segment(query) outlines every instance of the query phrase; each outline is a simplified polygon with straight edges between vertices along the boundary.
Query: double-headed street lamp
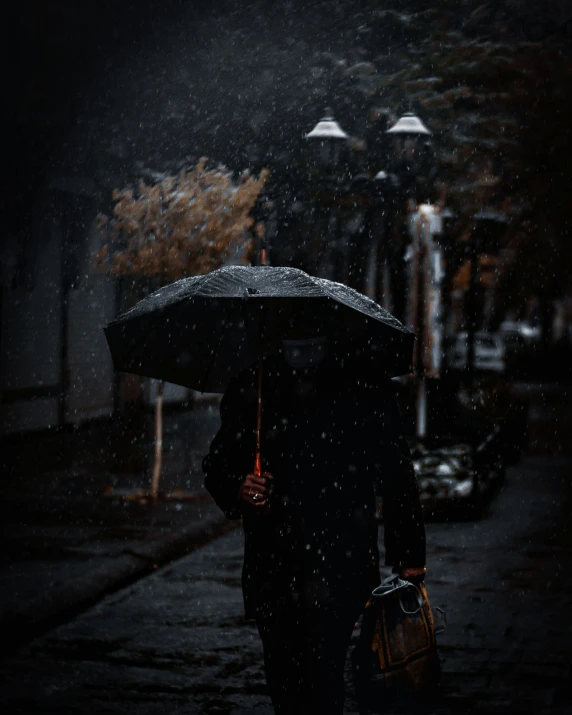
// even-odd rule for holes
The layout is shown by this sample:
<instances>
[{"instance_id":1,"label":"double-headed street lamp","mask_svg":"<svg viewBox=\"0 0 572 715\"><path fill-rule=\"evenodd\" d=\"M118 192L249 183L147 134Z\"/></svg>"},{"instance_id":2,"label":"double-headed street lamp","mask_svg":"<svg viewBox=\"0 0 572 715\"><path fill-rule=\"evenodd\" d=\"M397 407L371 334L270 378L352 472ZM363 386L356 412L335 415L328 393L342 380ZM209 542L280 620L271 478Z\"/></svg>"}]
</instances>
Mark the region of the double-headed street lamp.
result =
<instances>
[{"instance_id":1,"label":"double-headed street lamp","mask_svg":"<svg viewBox=\"0 0 572 715\"><path fill-rule=\"evenodd\" d=\"M418 337L416 348L415 380L417 396L417 436L422 439L427 436L426 376L437 376L441 370L443 333L439 329L443 314L441 288L445 275L443 253L451 253L449 242L435 237L440 233L449 236L449 225L455 216L441 205L418 205L418 199L426 200L427 194L420 196L420 188L428 187L435 167L430 164L431 132L418 116L408 112L385 132L394 140L394 156L389 166L379 167L380 171L349 174L349 152L342 156L342 149L349 136L331 116L323 119L305 137L318 148L316 166L324 169L324 180L319 188L314 184L311 193L318 206L328 206L327 236L335 223L335 240L338 245L347 245L342 241L338 207L346 206L355 214L360 212L361 231L351 235L349 247L362 269L358 276L338 275L334 277L364 292L367 259L370 255L370 242L375 238L377 245L376 298L403 319L406 314L405 302L390 307L381 295L382 287L396 299L400 278L402 291L407 285L409 320ZM485 212L474 217L474 228L468 249L471 263L471 284L467 301L475 307L475 276L476 256L494 242L493 235L502 221L499 216ZM388 268L388 255L392 252L398 217L409 220L411 243L408 250L411 261L407 277L404 270L392 275ZM469 373L473 366L475 325L469 327ZM323 242L327 232L320 229L320 238Z\"/></svg>"},{"instance_id":2,"label":"double-headed street lamp","mask_svg":"<svg viewBox=\"0 0 572 715\"><path fill-rule=\"evenodd\" d=\"M395 139L396 154L400 158L395 167L399 178L402 183L406 174L411 176L415 179L419 170L418 159L423 141L427 141L433 134L418 117L411 113L406 113L390 128L385 132ZM310 140L317 146L316 159L317 166L331 172L338 168L342 146L351 138L330 114L321 119L311 131L305 135L306 139ZM377 173L376 178L385 179L388 175L384 170Z\"/></svg>"},{"instance_id":3,"label":"double-headed street lamp","mask_svg":"<svg viewBox=\"0 0 572 715\"><path fill-rule=\"evenodd\" d=\"M331 250L333 241L339 269L342 263L339 259L341 235L339 208L363 212L362 229L356 232L349 246L349 276L339 275L334 277L347 283L364 292L366 265L374 235L378 237L377 246L378 258L387 257L388 247L378 240L381 234L387 235L393 231L399 203L403 206L406 199L416 200L416 185L420 170L419 161L422 145L431 136L431 132L418 117L409 113L402 116L386 133L394 139L398 160L373 176L366 172L348 176L347 156L341 151L350 138L331 114L322 118L310 132L305 135L306 139L314 145L314 166L321 171L322 185L314 187L312 194L317 227L320 234L316 242L321 244L319 252L321 261L323 251ZM382 282L387 284L389 276L384 274L384 261L378 260L378 269L376 277L377 293L380 298ZM335 236L326 246L326 234Z\"/></svg>"},{"instance_id":4,"label":"double-headed street lamp","mask_svg":"<svg viewBox=\"0 0 572 715\"><path fill-rule=\"evenodd\" d=\"M414 211L417 201L417 183L422 167L420 161L424 146L433 134L416 115L407 112L385 133L394 139L396 159L391 167L379 171L373 176L368 173L360 173L345 182L338 168L343 144L350 138L331 115L322 119L305 137L317 146L317 164L327 172L329 189L315 192L318 215L326 207L326 233L335 225L335 244L341 243L339 206L347 206L352 210L362 212L360 231L355 233L349 243L349 275L333 276L364 292L372 239L377 238L376 297L387 305L387 300L382 294L382 288L396 296L395 283L387 269L387 261L391 247L387 237L393 234L400 207L405 214L405 201L409 200L408 211ZM427 263L430 259L424 243L419 236L413 247L413 259L409 282L409 317L417 334L415 367L419 382L418 409L418 433L424 437L426 418L424 380L425 369L424 352L427 325L423 317L423 308L425 301L423 276L427 273ZM318 242L325 243L324 231L319 229ZM341 247L337 244L333 251L339 253ZM330 245L323 248L333 250Z\"/></svg>"}]
</instances>

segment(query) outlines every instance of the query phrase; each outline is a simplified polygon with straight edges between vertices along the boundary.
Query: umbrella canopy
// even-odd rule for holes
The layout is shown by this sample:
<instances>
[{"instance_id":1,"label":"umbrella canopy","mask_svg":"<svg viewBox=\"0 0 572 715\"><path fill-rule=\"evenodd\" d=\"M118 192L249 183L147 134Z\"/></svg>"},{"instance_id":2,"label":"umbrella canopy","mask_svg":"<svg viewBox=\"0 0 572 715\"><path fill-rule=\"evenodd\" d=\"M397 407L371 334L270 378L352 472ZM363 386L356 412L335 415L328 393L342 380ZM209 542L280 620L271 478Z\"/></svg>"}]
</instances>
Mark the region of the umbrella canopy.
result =
<instances>
[{"instance_id":1,"label":"umbrella canopy","mask_svg":"<svg viewBox=\"0 0 572 715\"><path fill-rule=\"evenodd\" d=\"M295 268L262 266L227 266L207 274L183 279L161 289L142 300L107 326L105 332L116 370L156 378L206 392L223 392L231 378L263 355L277 351L292 322L309 333L327 335L340 352L361 350L365 361L390 376L405 374L411 371L414 335L393 316L370 299L345 285L309 275Z\"/></svg>"}]
</instances>

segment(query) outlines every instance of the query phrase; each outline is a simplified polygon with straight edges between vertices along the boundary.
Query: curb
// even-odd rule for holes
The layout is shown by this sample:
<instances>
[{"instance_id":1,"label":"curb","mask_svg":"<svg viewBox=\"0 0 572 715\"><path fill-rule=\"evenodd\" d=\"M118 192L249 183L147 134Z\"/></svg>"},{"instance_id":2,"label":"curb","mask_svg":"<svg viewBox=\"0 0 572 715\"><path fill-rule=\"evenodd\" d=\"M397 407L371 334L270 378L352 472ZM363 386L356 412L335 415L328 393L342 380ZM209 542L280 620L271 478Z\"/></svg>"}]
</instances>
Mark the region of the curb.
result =
<instances>
[{"instance_id":1,"label":"curb","mask_svg":"<svg viewBox=\"0 0 572 715\"><path fill-rule=\"evenodd\" d=\"M56 627L72 619L105 597L128 586L151 573L158 568L178 559L238 527L241 522L229 520L221 513L206 519L202 522L180 529L145 547L124 552L99 568L91 569L88 574L65 583L33 599L16 612L4 612L0 618L0 625L3 635L0 653L4 655L10 654Z\"/></svg>"}]
</instances>

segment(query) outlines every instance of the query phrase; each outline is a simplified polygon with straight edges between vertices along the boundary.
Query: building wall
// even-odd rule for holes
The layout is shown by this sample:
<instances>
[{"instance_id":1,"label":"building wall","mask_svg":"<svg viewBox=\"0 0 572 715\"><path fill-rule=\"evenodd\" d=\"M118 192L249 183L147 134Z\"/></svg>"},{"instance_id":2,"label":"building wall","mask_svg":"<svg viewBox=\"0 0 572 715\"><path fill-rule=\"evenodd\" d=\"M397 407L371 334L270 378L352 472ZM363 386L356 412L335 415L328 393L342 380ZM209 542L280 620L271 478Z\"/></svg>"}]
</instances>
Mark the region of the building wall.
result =
<instances>
[{"instance_id":1,"label":"building wall","mask_svg":"<svg viewBox=\"0 0 572 715\"><path fill-rule=\"evenodd\" d=\"M65 406L64 419L66 423L78 424L87 419L111 415L113 411L113 391L114 379L112 362L102 328L115 317L115 290L113 280L103 275L94 268L93 254L100 248L101 238L95 222L91 220L82 236L78 236L83 248L79 260L79 281L68 293Z\"/></svg>"},{"instance_id":2,"label":"building wall","mask_svg":"<svg viewBox=\"0 0 572 715\"><path fill-rule=\"evenodd\" d=\"M113 414L114 378L112 365L102 327L115 316L115 285L113 280L97 272L93 265L93 253L100 247L101 239L95 223L95 201L84 200L82 219L70 221L66 209L74 199L73 194L60 192L57 202L50 203L44 222L30 237L28 245L22 246L14 239L3 253L1 328L1 366L0 389L1 435L46 429L68 424L78 424L89 419ZM22 280L19 265L24 265L25 276Z\"/></svg>"},{"instance_id":3,"label":"building wall","mask_svg":"<svg viewBox=\"0 0 572 715\"><path fill-rule=\"evenodd\" d=\"M55 220L31 237L29 245L21 246L15 241L10 245L2 278L1 355L1 430L3 434L33 429L41 429L56 426L59 420L61 369L61 340L62 318L61 308L62 284L62 234L60 225ZM25 259L29 265L22 265Z\"/></svg>"}]
</instances>

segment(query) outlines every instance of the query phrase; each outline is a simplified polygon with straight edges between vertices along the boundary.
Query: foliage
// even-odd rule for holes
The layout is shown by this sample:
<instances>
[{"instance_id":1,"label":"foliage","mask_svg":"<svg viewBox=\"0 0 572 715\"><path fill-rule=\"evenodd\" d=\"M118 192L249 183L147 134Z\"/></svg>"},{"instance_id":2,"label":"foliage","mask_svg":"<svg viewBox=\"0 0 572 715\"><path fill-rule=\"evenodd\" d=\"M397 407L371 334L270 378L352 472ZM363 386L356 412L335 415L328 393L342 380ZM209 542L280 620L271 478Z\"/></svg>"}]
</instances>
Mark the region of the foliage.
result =
<instances>
[{"instance_id":1,"label":"foliage","mask_svg":"<svg viewBox=\"0 0 572 715\"><path fill-rule=\"evenodd\" d=\"M140 184L137 193L130 189L113 191L115 205L112 218L99 216L100 231L108 241L95 258L100 270L113 274L154 280L163 284L191 275L206 273L220 267L238 245L246 230L255 224L250 213L268 175L268 170L262 170L258 177L243 173L237 185L233 185L230 173L223 168L206 169L206 159L202 158L192 171L183 171L176 177L168 177L153 185Z\"/></svg>"},{"instance_id":2,"label":"foliage","mask_svg":"<svg viewBox=\"0 0 572 715\"><path fill-rule=\"evenodd\" d=\"M455 0L440 0L429 7L416 5L413 1L372 13L367 24L369 37L394 37L390 62L384 62L374 42L362 53L362 63L337 62L341 81L354 83L343 91L361 94L361 101L369 107L370 125L379 124L379 130L369 129L371 136L381 137L387 125L401 111L413 109L434 132L430 161L435 170L428 189L434 200L445 187L448 204L458 216L452 235L461 239L468 237L474 214L482 208L501 210L513 218L502 239L498 275L503 304L517 307L532 291L542 300L551 300L569 284L568 266L572 257L568 236L570 219L567 204L572 188L572 175L566 163L572 137L571 110L572 56L557 23L566 15L564 3L558 2L546 13L539 8L535 18L522 18L519 8L501 3L467 2L463 13ZM535 34L535 24L543 29Z\"/></svg>"}]
</instances>

